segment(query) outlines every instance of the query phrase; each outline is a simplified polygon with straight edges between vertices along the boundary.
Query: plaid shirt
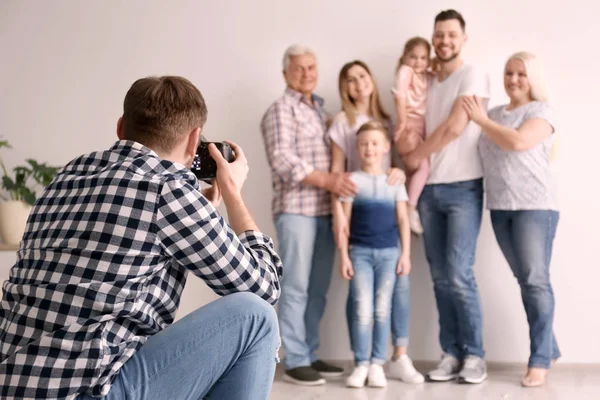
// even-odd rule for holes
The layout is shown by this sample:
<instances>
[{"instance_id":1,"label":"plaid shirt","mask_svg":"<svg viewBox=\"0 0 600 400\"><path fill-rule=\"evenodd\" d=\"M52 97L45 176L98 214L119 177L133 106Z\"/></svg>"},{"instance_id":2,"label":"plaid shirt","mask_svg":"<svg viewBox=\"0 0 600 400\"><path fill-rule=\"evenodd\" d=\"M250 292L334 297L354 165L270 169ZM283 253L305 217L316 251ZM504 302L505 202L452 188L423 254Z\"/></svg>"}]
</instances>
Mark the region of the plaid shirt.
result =
<instances>
[{"instance_id":1,"label":"plaid shirt","mask_svg":"<svg viewBox=\"0 0 600 400\"><path fill-rule=\"evenodd\" d=\"M107 151L94 153L77 158L62 169L33 208L18 253L18 259L3 287L3 297L0 309L0 398L72 398L83 392L95 396L106 396L117 373L149 337L169 326L174 320L189 269L218 294L246 291L253 292L274 305L279 297L282 266L271 239L259 232L247 231L238 237L206 198L201 195L196 177L182 165L159 159L156 153L133 141L120 141Z\"/></svg>"},{"instance_id":2,"label":"plaid shirt","mask_svg":"<svg viewBox=\"0 0 600 400\"><path fill-rule=\"evenodd\" d=\"M271 171L273 189L272 214L291 213L309 216L322 216L331 214L331 199L329 191L301 183L313 170L330 171L331 158L330 143L326 134L326 114L323 108L323 99L313 94L314 107L310 105L301 93L287 88L282 96L271 105L262 119L261 128L264 144Z\"/></svg>"}]
</instances>

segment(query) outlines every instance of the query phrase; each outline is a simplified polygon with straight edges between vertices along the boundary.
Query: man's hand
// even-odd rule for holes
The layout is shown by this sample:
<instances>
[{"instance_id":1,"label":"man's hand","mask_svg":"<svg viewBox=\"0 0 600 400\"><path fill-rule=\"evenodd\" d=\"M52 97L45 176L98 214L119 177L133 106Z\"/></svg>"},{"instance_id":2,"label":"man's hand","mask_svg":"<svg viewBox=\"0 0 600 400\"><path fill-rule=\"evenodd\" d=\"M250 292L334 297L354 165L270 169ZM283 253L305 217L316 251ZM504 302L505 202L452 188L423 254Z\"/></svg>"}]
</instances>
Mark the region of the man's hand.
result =
<instances>
[{"instance_id":1,"label":"man's hand","mask_svg":"<svg viewBox=\"0 0 600 400\"><path fill-rule=\"evenodd\" d=\"M222 198L220 189L216 180L212 180L211 182L211 186L202 190L202 193L213 205L216 208L220 205Z\"/></svg>"},{"instance_id":2,"label":"man's hand","mask_svg":"<svg viewBox=\"0 0 600 400\"><path fill-rule=\"evenodd\" d=\"M246 179L249 169L248 163L241 147L234 143L229 141L225 142L230 145L234 152L236 157L234 161L230 163L224 159L222 155L215 145L211 143L208 148L211 156L215 161L217 166L217 171L216 182L224 197L225 196L233 194L239 195Z\"/></svg>"},{"instance_id":3,"label":"man's hand","mask_svg":"<svg viewBox=\"0 0 600 400\"><path fill-rule=\"evenodd\" d=\"M350 173L342 172L337 173L329 173L326 179L325 186L327 190L340 197L351 197L355 196L357 192L357 188L355 183L350 179Z\"/></svg>"},{"instance_id":4,"label":"man's hand","mask_svg":"<svg viewBox=\"0 0 600 400\"><path fill-rule=\"evenodd\" d=\"M351 280L354 275L354 272L352 264L350 259L348 255L344 253L340 254L340 269L341 275L344 279L349 280Z\"/></svg>"},{"instance_id":5,"label":"man's hand","mask_svg":"<svg viewBox=\"0 0 600 400\"><path fill-rule=\"evenodd\" d=\"M417 170L422 160L416 157L415 157L413 152L406 154L402 156L402 160L405 167L411 173Z\"/></svg>"},{"instance_id":6,"label":"man's hand","mask_svg":"<svg viewBox=\"0 0 600 400\"><path fill-rule=\"evenodd\" d=\"M400 185L405 183L406 179L406 175L404 171L398 168L390 168L387 172L387 183L392 186Z\"/></svg>"},{"instance_id":7,"label":"man's hand","mask_svg":"<svg viewBox=\"0 0 600 400\"><path fill-rule=\"evenodd\" d=\"M398 276L406 276L410 274L411 268L411 263L410 258L408 255L402 254L399 261L398 262L396 272Z\"/></svg>"}]
</instances>

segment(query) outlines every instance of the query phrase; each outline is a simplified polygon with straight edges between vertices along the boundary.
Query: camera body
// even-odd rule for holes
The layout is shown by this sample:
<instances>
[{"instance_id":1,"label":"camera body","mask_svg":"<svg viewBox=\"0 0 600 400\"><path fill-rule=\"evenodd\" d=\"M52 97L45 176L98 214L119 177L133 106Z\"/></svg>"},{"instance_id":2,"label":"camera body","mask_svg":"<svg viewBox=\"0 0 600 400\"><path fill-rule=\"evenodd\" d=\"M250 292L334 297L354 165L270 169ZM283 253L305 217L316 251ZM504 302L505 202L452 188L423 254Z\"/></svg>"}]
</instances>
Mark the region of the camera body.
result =
<instances>
[{"instance_id":1,"label":"camera body","mask_svg":"<svg viewBox=\"0 0 600 400\"><path fill-rule=\"evenodd\" d=\"M209 182L216 177L217 167L216 163L210 154L207 146L212 142L201 141L197 148L196 154L192 163L191 170L200 181ZM213 142L226 161L231 162L235 160L235 156L231 147L227 143L219 142Z\"/></svg>"}]
</instances>

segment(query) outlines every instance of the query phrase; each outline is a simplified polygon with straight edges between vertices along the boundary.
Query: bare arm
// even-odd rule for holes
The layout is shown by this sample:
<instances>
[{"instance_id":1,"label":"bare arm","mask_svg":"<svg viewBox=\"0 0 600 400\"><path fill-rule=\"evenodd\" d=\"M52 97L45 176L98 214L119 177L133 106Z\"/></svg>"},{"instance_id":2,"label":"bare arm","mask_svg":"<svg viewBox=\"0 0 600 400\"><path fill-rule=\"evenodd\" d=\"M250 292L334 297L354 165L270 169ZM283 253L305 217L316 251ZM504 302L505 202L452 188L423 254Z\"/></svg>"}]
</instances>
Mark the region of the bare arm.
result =
<instances>
[{"instance_id":1,"label":"bare arm","mask_svg":"<svg viewBox=\"0 0 600 400\"><path fill-rule=\"evenodd\" d=\"M351 260L350 261L348 248L349 246L349 240L348 236L343 236L340 241L339 249L339 253L340 263L339 263L341 275L344 279L349 280L354 276L354 271ZM352 211L352 202L342 202L341 204L342 212L347 224L349 225Z\"/></svg>"},{"instance_id":2,"label":"bare arm","mask_svg":"<svg viewBox=\"0 0 600 400\"><path fill-rule=\"evenodd\" d=\"M439 152L452 141L461 135L465 129L469 121L469 117L462 104L462 99L467 96L462 96L456 99L450 114L448 118L420 145L405 158L408 169L416 169L422 160L429 157L433 153ZM487 99L479 98L482 104L487 104Z\"/></svg>"},{"instance_id":3,"label":"bare arm","mask_svg":"<svg viewBox=\"0 0 600 400\"><path fill-rule=\"evenodd\" d=\"M397 141L402 133L406 127L407 121L407 100L405 96L395 95L394 98L396 106L396 110L398 119L396 129L394 133L394 141Z\"/></svg>"},{"instance_id":4,"label":"bare arm","mask_svg":"<svg viewBox=\"0 0 600 400\"><path fill-rule=\"evenodd\" d=\"M503 149L509 151L527 151L541 143L553 133L553 128L548 121L540 117L536 117L528 119L517 128L511 128L497 123L489 118L485 108L478 99L471 97L463 99L463 107L468 116L481 127L484 133L497 145Z\"/></svg>"},{"instance_id":5,"label":"bare arm","mask_svg":"<svg viewBox=\"0 0 600 400\"><path fill-rule=\"evenodd\" d=\"M411 242L411 233L407 209L407 203L404 201L396 201L396 215L397 221L399 228L402 247L402 255L405 255L410 258Z\"/></svg>"},{"instance_id":6,"label":"bare arm","mask_svg":"<svg viewBox=\"0 0 600 400\"><path fill-rule=\"evenodd\" d=\"M343 214L342 204L340 201L338 196L334 195L330 197L332 202L333 226L334 236L337 247L340 248L340 238L345 235L347 240L348 227ZM345 161L346 157L344 151L336 143L332 141L332 156L331 173L343 173L345 170Z\"/></svg>"},{"instance_id":7,"label":"bare arm","mask_svg":"<svg viewBox=\"0 0 600 400\"><path fill-rule=\"evenodd\" d=\"M351 218L352 212L352 202L340 202L341 206L340 207L342 213L342 217L349 226ZM349 238L345 235L340 241L339 252L340 250L340 255L348 256Z\"/></svg>"}]
</instances>

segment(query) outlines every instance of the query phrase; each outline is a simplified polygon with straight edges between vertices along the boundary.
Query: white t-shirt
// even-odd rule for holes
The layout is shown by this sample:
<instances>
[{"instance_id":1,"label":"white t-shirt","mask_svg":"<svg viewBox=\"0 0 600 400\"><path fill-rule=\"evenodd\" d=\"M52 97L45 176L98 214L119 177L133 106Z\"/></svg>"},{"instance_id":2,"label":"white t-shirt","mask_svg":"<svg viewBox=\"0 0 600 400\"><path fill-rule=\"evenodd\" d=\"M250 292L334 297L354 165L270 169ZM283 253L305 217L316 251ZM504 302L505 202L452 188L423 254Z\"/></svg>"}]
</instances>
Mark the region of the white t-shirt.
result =
<instances>
[{"instance_id":1,"label":"white t-shirt","mask_svg":"<svg viewBox=\"0 0 600 400\"><path fill-rule=\"evenodd\" d=\"M471 65L464 64L441 82L434 76L429 86L427 96L427 105L425 117L426 123L426 133L429 137L440 124L444 122L449 116L455 101L459 96L472 95L490 99L490 84L488 74L480 71ZM430 158L430 171L427 183L432 184L460 182L480 178L484 175L478 151L478 143L481 132L481 128L471 120L461 135L450 143L438 153L433 153Z\"/></svg>"}]
</instances>

